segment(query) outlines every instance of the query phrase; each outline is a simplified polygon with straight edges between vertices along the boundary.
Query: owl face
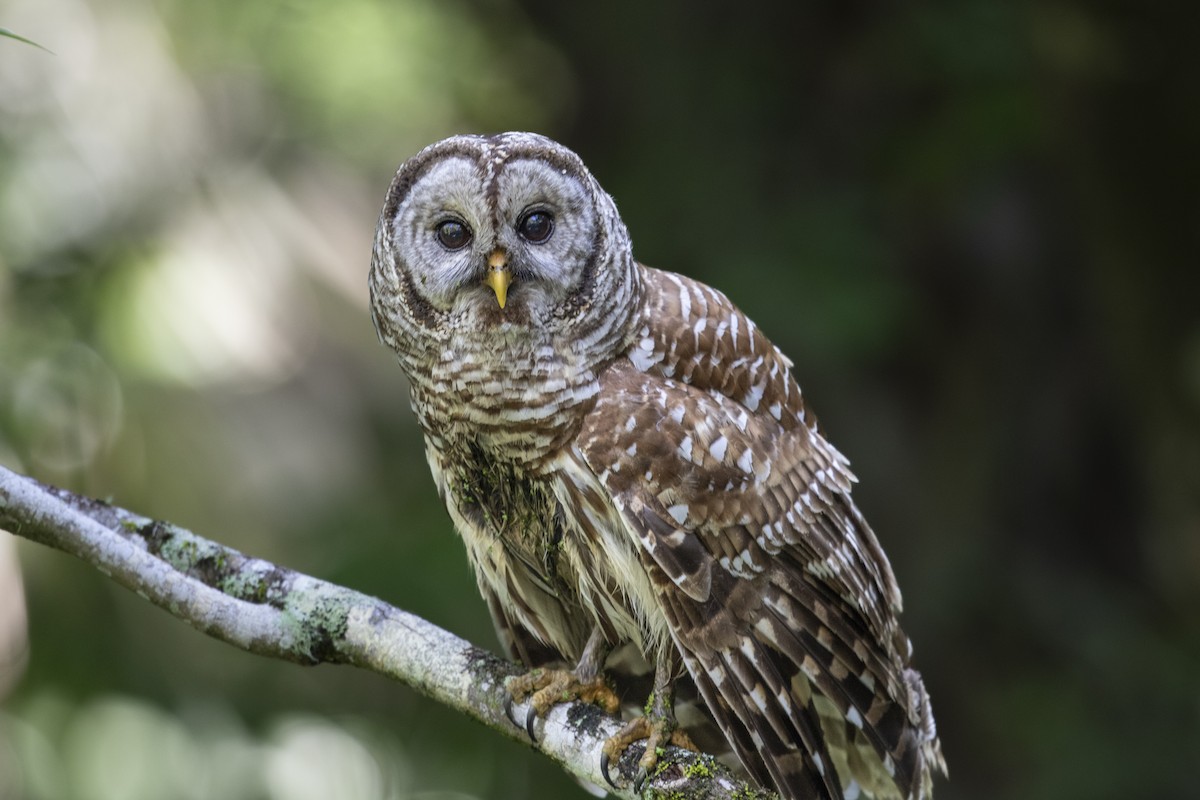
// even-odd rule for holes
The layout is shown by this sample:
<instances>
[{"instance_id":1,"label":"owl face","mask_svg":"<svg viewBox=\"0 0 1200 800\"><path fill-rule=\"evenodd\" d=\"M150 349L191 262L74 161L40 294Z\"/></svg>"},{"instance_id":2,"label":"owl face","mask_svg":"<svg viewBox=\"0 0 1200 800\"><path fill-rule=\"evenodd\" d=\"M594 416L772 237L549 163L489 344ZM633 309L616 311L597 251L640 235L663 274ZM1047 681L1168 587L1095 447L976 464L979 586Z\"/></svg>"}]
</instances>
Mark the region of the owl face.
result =
<instances>
[{"instance_id":1,"label":"owl face","mask_svg":"<svg viewBox=\"0 0 1200 800\"><path fill-rule=\"evenodd\" d=\"M611 201L574 153L546 138L524 133L489 137L459 136L431 145L401 166L393 183L379 226L372 280L373 298L378 307L380 290L405 302L395 310L408 314L413 322L457 328L547 328L566 322L590 305L598 289L612 291L630 259L627 236Z\"/></svg>"}]
</instances>

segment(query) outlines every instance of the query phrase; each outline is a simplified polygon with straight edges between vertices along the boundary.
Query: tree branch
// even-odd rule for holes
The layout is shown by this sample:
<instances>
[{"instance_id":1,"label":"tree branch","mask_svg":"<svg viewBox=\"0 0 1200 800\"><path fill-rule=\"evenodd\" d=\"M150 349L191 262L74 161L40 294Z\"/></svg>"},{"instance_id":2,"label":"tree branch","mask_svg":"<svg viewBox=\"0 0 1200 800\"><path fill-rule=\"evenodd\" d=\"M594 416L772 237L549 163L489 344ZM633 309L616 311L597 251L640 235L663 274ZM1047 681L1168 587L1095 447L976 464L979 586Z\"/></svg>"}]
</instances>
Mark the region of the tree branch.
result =
<instances>
[{"instance_id":1,"label":"tree branch","mask_svg":"<svg viewBox=\"0 0 1200 800\"><path fill-rule=\"evenodd\" d=\"M250 652L304 664L349 663L396 679L432 698L465 713L506 736L528 743L528 736L506 716L504 679L523 670L420 618L366 595L254 558L169 524L38 482L0 467L0 529L74 555L202 632ZM545 718L535 747L576 776L597 786L606 786L599 769L601 747L621 724L589 703L573 702L555 705ZM770 796L738 780L712 758L671 747L645 787L645 797L745 800ZM630 747L612 773L622 788L612 792L623 799L637 797L631 786L642 748L640 743ZM529 708L516 705L513 715L523 719Z\"/></svg>"}]
</instances>

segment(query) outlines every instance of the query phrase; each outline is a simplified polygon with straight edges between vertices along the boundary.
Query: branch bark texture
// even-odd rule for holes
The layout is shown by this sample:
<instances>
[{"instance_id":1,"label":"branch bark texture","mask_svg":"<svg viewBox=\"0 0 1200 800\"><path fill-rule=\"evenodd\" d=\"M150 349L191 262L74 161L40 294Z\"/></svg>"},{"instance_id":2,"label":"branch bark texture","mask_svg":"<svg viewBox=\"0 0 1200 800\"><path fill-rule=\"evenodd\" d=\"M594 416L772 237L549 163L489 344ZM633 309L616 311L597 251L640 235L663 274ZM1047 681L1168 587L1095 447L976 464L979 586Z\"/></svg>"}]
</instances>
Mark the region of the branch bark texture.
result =
<instances>
[{"instance_id":1,"label":"branch bark texture","mask_svg":"<svg viewBox=\"0 0 1200 800\"><path fill-rule=\"evenodd\" d=\"M254 653L308 665L323 663L351 664L394 678L510 737L528 743L530 739L506 716L504 679L523 670L416 616L371 597L246 555L169 523L150 519L113 505L49 486L0 467L0 529L76 556L119 583L206 634ZM620 721L583 702L556 704L539 725L533 746L579 778L624 798L638 797L631 786L642 745L632 745L611 772L621 789L609 788L599 770L601 747L620 728ZM740 800L770 796L736 779L711 757L669 747L655 775L643 787L645 797L684 800L694 798ZM522 720L529 709L516 705L513 715Z\"/></svg>"}]
</instances>

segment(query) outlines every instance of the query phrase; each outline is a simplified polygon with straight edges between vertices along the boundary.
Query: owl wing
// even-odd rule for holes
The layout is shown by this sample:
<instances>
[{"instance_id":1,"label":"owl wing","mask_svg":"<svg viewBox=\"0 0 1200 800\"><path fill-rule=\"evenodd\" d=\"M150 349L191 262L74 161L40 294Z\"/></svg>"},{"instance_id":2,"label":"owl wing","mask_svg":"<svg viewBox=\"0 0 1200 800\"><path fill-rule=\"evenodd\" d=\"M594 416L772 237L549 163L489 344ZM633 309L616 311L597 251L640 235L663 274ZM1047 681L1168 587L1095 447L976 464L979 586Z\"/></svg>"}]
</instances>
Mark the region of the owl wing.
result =
<instances>
[{"instance_id":1,"label":"owl wing","mask_svg":"<svg viewBox=\"0 0 1200 800\"><path fill-rule=\"evenodd\" d=\"M927 791L930 767L942 764L920 675L908 667L908 643L897 623L901 598L885 555L849 496L853 477L843 456L824 440L804 408L787 360L721 293L680 276L645 269L650 291L644 325L628 359L618 359L600 375L601 391L577 441L583 460L608 489L641 553L676 646L714 717L754 778L791 796L840 798L855 783L873 797L920 797Z\"/></svg>"}]
</instances>

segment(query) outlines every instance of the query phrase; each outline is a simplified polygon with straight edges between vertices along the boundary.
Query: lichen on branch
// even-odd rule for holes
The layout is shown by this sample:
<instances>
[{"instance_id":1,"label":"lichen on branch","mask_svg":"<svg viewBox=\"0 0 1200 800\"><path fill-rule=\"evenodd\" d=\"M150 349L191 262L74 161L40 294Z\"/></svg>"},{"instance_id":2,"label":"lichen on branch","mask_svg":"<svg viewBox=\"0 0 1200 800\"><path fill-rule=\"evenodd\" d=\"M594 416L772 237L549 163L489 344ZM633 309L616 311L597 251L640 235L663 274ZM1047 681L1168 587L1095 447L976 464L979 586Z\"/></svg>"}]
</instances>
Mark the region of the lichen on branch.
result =
<instances>
[{"instance_id":1,"label":"lichen on branch","mask_svg":"<svg viewBox=\"0 0 1200 800\"><path fill-rule=\"evenodd\" d=\"M506 716L504 679L523 670L416 616L361 593L252 557L170 523L146 518L123 508L41 483L0 467L0 529L76 556L119 583L210 636L254 653L308 665L323 663L349 664L394 678L510 737L529 743L526 733ZM578 778L597 786L604 785L599 765L602 744L619 730L620 722L593 706L578 701L554 706L545 717L533 745ZM655 775L645 783L644 796L677 800L774 798L740 781L709 756L669 747ZM631 788L642 746L632 745L613 771L622 788L611 791L623 799L637 796ZM519 715L529 710L517 704Z\"/></svg>"}]
</instances>

